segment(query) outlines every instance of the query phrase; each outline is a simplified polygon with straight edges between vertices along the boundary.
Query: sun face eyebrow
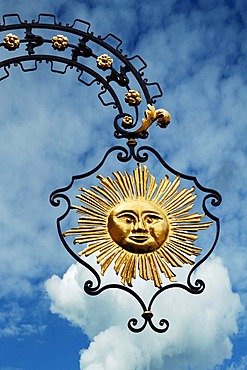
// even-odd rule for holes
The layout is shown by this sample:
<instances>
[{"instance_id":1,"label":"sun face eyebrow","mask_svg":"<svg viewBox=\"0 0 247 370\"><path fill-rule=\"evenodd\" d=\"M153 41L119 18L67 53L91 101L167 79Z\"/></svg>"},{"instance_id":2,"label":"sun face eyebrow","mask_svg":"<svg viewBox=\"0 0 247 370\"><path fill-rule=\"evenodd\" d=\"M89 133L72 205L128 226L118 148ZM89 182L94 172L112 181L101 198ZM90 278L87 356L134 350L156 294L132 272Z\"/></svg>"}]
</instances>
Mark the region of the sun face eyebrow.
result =
<instances>
[{"instance_id":1,"label":"sun face eyebrow","mask_svg":"<svg viewBox=\"0 0 247 370\"><path fill-rule=\"evenodd\" d=\"M145 211L141 214L145 216L147 215L148 216L152 216L158 218L163 219L163 218L158 212L152 211Z\"/></svg>"},{"instance_id":2,"label":"sun face eyebrow","mask_svg":"<svg viewBox=\"0 0 247 370\"><path fill-rule=\"evenodd\" d=\"M118 213L116 213L116 217L131 216L135 216L135 217L137 216L135 212L130 210L128 211L121 211Z\"/></svg>"}]
</instances>

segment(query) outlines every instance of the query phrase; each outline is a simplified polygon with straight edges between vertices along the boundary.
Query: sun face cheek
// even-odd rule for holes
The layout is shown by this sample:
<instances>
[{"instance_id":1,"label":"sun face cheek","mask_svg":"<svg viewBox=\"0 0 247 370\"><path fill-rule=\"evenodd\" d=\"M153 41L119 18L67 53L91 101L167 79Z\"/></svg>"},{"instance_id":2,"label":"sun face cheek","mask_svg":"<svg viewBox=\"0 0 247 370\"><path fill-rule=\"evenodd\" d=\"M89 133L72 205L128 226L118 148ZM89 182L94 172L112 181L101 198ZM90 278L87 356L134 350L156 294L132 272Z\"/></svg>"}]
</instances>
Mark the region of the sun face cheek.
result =
<instances>
[{"instance_id":1,"label":"sun face cheek","mask_svg":"<svg viewBox=\"0 0 247 370\"><path fill-rule=\"evenodd\" d=\"M150 226L150 233L155 240L157 244L158 247L160 247L165 241L167 239L169 228L167 223L166 220L162 220Z\"/></svg>"},{"instance_id":2,"label":"sun face cheek","mask_svg":"<svg viewBox=\"0 0 247 370\"><path fill-rule=\"evenodd\" d=\"M123 220L119 220L117 217L113 216L110 215L108 219L108 231L113 240L119 245L122 246L130 233L133 227L133 223L128 223Z\"/></svg>"},{"instance_id":3,"label":"sun face cheek","mask_svg":"<svg viewBox=\"0 0 247 370\"><path fill-rule=\"evenodd\" d=\"M132 223L118 222L116 222L115 225L115 232L118 236L122 243L127 237L128 237L131 232L131 231L133 227Z\"/></svg>"}]
</instances>

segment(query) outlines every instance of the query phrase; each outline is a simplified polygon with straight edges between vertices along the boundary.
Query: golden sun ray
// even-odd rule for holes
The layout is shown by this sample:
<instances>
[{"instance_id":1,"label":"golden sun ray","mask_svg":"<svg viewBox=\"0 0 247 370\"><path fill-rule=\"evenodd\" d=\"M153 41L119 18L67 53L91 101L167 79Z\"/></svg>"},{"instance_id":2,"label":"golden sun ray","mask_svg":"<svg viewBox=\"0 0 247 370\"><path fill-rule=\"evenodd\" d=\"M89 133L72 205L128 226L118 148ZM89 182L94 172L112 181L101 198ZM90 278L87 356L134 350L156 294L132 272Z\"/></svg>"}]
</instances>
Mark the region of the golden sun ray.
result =
<instances>
[{"instance_id":1,"label":"golden sun ray","mask_svg":"<svg viewBox=\"0 0 247 370\"><path fill-rule=\"evenodd\" d=\"M194 245L199 230L206 230L213 222L200 222L205 214L190 213L196 197L194 186L190 189L183 188L179 190L180 184L180 179L178 175L172 183L167 175L157 184L155 177L149 173L147 167L139 164L131 176L128 172L113 172L114 179L97 175L101 186L92 186L91 189L80 188L81 194L76 197L84 204L79 206L72 206L81 216L78 221L78 227L70 229L62 235L66 236L77 236L72 243L87 244L89 245L78 254L88 256L97 252L97 261L101 267L102 276L113 262L116 274L121 276L121 283L132 287L132 280L136 278L137 269L141 278L145 280L153 280L155 286L161 287L162 283L161 273L172 282L176 276L170 267L181 267L185 264L195 264L188 256L200 256L201 249Z\"/></svg>"}]
</instances>

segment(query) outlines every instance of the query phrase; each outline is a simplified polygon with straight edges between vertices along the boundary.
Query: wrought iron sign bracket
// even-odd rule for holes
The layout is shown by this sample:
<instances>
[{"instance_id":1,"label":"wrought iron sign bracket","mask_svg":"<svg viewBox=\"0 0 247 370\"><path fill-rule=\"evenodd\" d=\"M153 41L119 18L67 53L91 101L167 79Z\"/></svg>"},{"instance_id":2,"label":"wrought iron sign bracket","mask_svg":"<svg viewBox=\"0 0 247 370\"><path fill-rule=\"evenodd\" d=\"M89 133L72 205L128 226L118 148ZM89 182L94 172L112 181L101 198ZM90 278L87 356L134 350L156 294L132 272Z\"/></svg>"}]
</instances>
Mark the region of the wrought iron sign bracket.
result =
<instances>
[{"instance_id":1,"label":"wrought iron sign bracket","mask_svg":"<svg viewBox=\"0 0 247 370\"><path fill-rule=\"evenodd\" d=\"M219 220L208 208L208 203L215 208L221 203L221 196L217 191L203 187L195 177L180 173L168 165L154 148L146 145L138 147L138 140L148 138L150 128L154 123L160 128L167 128L170 122L170 114L166 109L155 108L156 100L163 95L159 83L151 82L143 75L147 65L139 55L130 57L122 53L122 40L110 33L104 37L93 35L90 23L77 19L70 25L57 22L56 17L50 14L39 14L38 19L30 22L21 20L19 14L6 14L0 26L0 50L9 52L9 57L1 59L0 64L1 75L0 81L9 77L12 67L19 67L24 72L35 71L42 62L49 64L52 72L63 74L69 69L75 69L78 74L78 81L89 87L95 84L101 88L97 96L104 106L112 106L116 113L113 121L114 138L127 140L127 146L116 145L109 148L100 162L90 171L73 177L69 185L54 191L50 197L50 203L57 208L63 199L66 203L68 208L57 220L58 233L62 243L74 259L92 273L93 279L85 282L84 287L85 292L93 297L108 289L119 289L130 294L141 306L140 319L131 318L128 323L128 328L133 332L141 332L148 324L155 332L162 333L168 331L169 323L167 319L161 319L157 325L153 320L154 314L152 310L155 301L164 291L175 288L180 288L192 294L202 293L206 285L200 278L193 282L193 273L212 253L218 241L220 226ZM118 161L123 164L133 159L136 166L131 173L117 171L106 177L100 176L99 172L111 154L115 155ZM135 279L151 280L154 285L154 292L147 305L132 285ZM90 176L95 177L96 184L89 189L81 187L78 197L80 203L72 204L68 192L77 180L82 184ZM162 175L159 184L146 165L151 153L163 169L174 177L172 181L166 173ZM194 244L200 230L211 229L211 224L215 225L211 246L199 247ZM104 284L102 276L113 266L120 283ZM63 228L63 221L70 212L80 214L77 223L67 230ZM176 270L185 266L191 266L185 281L175 281ZM196 198L195 189L204 194L201 204L202 213L192 211ZM86 261L88 255L96 255L97 263L102 268L100 272ZM194 184L191 188L180 188L183 179ZM33 63L32 67L24 65L28 61ZM65 67L57 70L55 63ZM51 37L46 36L50 30ZM76 250L79 244L81 251Z\"/></svg>"}]
</instances>

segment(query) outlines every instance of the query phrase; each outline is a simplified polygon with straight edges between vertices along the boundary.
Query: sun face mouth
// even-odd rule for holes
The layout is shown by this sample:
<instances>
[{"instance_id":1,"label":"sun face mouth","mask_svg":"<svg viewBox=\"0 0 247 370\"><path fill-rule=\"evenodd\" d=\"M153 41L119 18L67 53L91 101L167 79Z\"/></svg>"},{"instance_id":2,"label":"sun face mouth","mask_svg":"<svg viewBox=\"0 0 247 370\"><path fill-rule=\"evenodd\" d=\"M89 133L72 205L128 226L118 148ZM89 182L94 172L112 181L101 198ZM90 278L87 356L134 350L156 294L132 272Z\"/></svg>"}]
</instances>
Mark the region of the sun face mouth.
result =
<instances>
[{"instance_id":1,"label":"sun face mouth","mask_svg":"<svg viewBox=\"0 0 247 370\"><path fill-rule=\"evenodd\" d=\"M141 243L140 244L145 242L150 238L147 235L139 234L135 235L133 235L129 237L129 239L137 243Z\"/></svg>"}]
</instances>

